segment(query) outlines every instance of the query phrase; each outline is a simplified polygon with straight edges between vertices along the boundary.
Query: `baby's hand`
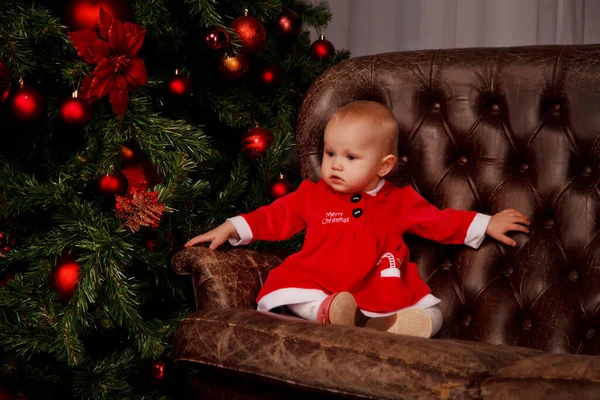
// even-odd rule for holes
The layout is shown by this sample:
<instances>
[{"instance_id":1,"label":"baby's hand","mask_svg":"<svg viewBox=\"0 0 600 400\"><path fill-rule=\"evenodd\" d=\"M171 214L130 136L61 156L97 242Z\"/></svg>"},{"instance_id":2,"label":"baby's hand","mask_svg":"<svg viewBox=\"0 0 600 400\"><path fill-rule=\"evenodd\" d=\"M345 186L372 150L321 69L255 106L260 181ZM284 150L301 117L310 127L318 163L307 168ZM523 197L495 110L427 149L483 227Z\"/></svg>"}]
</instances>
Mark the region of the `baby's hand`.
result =
<instances>
[{"instance_id":1,"label":"baby's hand","mask_svg":"<svg viewBox=\"0 0 600 400\"><path fill-rule=\"evenodd\" d=\"M211 242L209 247L211 250L215 250L226 241L231 238L239 239L239 236L234 226L229 220L225 222L216 228L206 233L197 236L193 238L186 243L184 247L191 247L198 243Z\"/></svg>"},{"instance_id":2,"label":"baby's hand","mask_svg":"<svg viewBox=\"0 0 600 400\"><path fill-rule=\"evenodd\" d=\"M513 247L517 244L514 240L504 234L510 231L520 231L528 233L529 232L528 228L522 225L529 225L530 223L525 215L513 209L506 209L492 216L487 228L486 233L497 240Z\"/></svg>"}]
</instances>

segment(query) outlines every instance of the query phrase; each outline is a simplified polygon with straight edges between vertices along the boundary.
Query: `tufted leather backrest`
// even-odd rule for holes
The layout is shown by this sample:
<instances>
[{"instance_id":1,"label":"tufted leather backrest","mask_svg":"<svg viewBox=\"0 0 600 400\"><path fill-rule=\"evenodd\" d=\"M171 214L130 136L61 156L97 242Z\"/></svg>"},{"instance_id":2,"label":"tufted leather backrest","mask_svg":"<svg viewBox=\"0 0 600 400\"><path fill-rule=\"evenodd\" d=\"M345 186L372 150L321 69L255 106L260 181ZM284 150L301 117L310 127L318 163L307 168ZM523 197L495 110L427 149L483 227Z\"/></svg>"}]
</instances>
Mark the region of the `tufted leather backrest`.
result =
<instances>
[{"instance_id":1,"label":"tufted leather backrest","mask_svg":"<svg viewBox=\"0 0 600 400\"><path fill-rule=\"evenodd\" d=\"M514 249L488 237L478 251L462 246L442 246L417 238L407 238L413 259L435 294L443 300L441 306L445 320L440 336L535 348L553 352L600 354L600 142L600 45L546 46L418 51L385 54L351 59L330 69L315 82L307 93L300 111L297 132L297 149L304 178L319 180L323 133L327 120L340 106L355 100L374 100L386 104L396 116L400 130L399 151L400 168L391 180L400 185L411 184L428 200L440 208L468 209L493 214L507 208L514 208L527 215L532 223L529 233L510 233L518 243Z\"/></svg>"}]
</instances>

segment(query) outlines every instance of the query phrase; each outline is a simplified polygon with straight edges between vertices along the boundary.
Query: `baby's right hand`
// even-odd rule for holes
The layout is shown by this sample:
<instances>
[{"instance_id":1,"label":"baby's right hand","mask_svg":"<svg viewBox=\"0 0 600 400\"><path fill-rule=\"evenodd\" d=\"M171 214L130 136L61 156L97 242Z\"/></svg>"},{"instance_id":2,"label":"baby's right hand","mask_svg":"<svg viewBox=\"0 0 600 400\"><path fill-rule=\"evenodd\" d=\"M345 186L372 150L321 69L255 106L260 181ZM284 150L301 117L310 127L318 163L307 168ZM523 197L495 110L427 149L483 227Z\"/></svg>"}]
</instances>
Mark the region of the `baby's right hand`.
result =
<instances>
[{"instance_id":1,"label":"baby's right hand","mask_svg":"<svg viewBox=\"0 0 600 400\"><path fill-rule=\"evenodd\" d=\"M197 236L193 238L186 243L184 247L191 247L198 243L211 242L209 247L211 250L215 250L230 238L239 239L239 236L234 226L230 221L226 221L226 222L214 229L206 233Z\"/></svg>"}]
</instances>

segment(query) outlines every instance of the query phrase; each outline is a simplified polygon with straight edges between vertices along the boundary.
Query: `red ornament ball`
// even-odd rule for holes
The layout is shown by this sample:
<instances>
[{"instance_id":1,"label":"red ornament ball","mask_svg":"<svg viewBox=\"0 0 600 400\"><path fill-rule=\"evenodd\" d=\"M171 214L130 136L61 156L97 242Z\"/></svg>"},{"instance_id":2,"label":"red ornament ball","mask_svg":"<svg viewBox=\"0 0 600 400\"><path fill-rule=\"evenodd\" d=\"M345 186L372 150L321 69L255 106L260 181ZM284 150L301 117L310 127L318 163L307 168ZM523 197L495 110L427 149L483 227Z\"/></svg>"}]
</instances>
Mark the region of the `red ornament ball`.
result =
<instances>
[{"instance_id":1,"label":"red ornament ball","mask_svg":"<svg viewBox=\"0 0 600 400\"><path fill-rule=\"evenodd\" d=\"M294 191L294 187L290 181L284 178L280 178L275 181L271 185L269 189L269 198L273 201L290 193Z\"/></svg>"},{"instance_id":2,"label":"red ornament ball","mask_svg":"<svg viewBox=\"0 0 600 400\"><path fill-rule=\"evenodd\" d=\"M191 80L187 77L182 75L177 74L168 79L166 84L168 93L173 96L178 97L182 97L187 96L191 93L192 89L192 84Z\"/></svg>"},{"instance_id":3,"label":"red ornament ball","mask_svg":"<svg viewBox=\"0 0 600 400\"><path fill-rule=\"evenodd\" d=\"M64 124L72 128L82 128L91 120L91 108L87 101L80 98L73 97L65 100L61 105L59 111L59 115Z\"/></svg>"},{"instance_id":4,"label":"red ornament ball","mask_svg":"<svg viewBox=\"0 0 600 400\"><path fill-rule=\"evenodd\" d=\"M11 84L11 77L10 72L8 68L4 62L0 58L0 105L2 105L8 98L10 92Z\"/></svg>"},{"instance_id":5,"label":"red ornament ball","mask_svg":"<svg viewBox=\"0 0 600 400\"><path fill-rule=\"evenodd\" d=\"M240 38L242 43L242 51L249 53L256 53L262 48L266 40L266 31L262 23L255 18L247 15L236 18L230 25L231 29L235 31Z\"/></svg>"},{"instance_id":6,"label":"red ornament ball","mask_svg":"<svg viewBox=\"0 0 600 400\"><path fill-rule=\"evenodd\" d=\"M242 148L242 152L246 158L252 161L256 160L264 155L274 140L274 136L269 129L256 127L258 128L249 129L243 137L241 142Z\"/></svg>"},{"instance_id":7,"label":"red ornament ball","mask_svg":"<svg viewBox=\"0 0 600 400\"><path fill-rule=\"evenodd\" d=\"M57 290L60 296L63 300L67 300L71 298L77 286L78 281L80 277L79 273L80 269L80 265L74 261L70 261L56 266L54 276Z\"/></svg>"},{"instance_id":8,"label":"red ornament ball","mask_svg":"<svg viewBox=\"0 0 600 400\"><path fill-rule=\"evenodd\" d=\"M124 145L121 149L120 153L121 159L124 162L128 162L132 161L136 159L138 155L136 151L130 146L126 145Z\"/></svg>"},{"instance_id":9,"label":"red ornament ball","mask_svg":"<svg viewBox=\"0 0 600 400\"><path fill-rule=\"evenodd\" d=\"M15 240L14 236L10 238L10 235L3 233L0 232L0 258L4 252L4 254L11 252L11 246L14 246L15 242Z\"/></svg>"},{"instance_id":10,"label":"red ornament ball","mask_svg":"<svg viewBox=\"0 0 600 400\"><path fill-rule=\"evenodd\" d=\"M302 21L301 17L299 13L291 9L285 9L279 16L277 23L278 29L280 34L286 36L296 36L300 34L302 26Z\"/></svg>"},{"instance_id":11,"label":"red ornament ball","mask_svg":"<svg viewBox=\"0 0 600 400\"><path fill-rule=\"evenodd\" d=\"M212 27L206 32L205 37L205 42L208 47L214 50L219 50L225 48L229 45L230 39L228 34L223 28L219 27Z\"/></svg>"},{"instance_id":12,"label":"red ornament ball","mask_svg":"<svg viewBox=\"0 0 600 400\"><path fill-rule=\"evenodd\" d=\"M223 78L231 80L236 80L242 78L250 69L250 62L248 57L241 53L239 53L234 56L230 57L225 57L222 61L220 71Z\"/></svg>"},{"instance_id":13,"label":"red ornament ball","mask_svg":"<svg viewBox=\"0 0 600 400\"><path fill-rule=\"evenodd\" d=\"M127 193L132 195L134 191L146 191L150 188L155 186L160 180L159 175L155 167L150 160L141 160L143 161L128 163L122 167L122 172L125 177L128 184L128 188Z\"/></svg>"},{"instance_id":14,"label":"red ornament ball","mask_svg":"<svg viewBox=\"0 0 600 400\"><path fill-rule=\"evenodd\" d=\"M161 380L164 378L166 370L166 364L161 360L158 361L153 363L151 373L153 378L157 380Z\"/></svg>"},{"instance_id":15,"label":"red ornament ball","mask_svg":"<svg viewBox=\"0 0 600 400\"><path fill-rule=\"evenodd\" d=\"M40 119L45 110L45 102L41 93L36 89L29 87L21 87L11 99L12 116L18 121L24 123L33 122Z\"/></svg>"},{"instance_id":16,"label":"red ornament ball","mask_svg":"<svg viewBox=\"0 0 600 400\"><path fill-rule=\"evenodd\" d=\"M98 192L102 195L108 197L117 195L121 195L125 193L128 187L128 182L124 174L118 171L112 174L108 174L103 176L98 180L97 185Z\"/></svg>"},{"instance_id":17,"label":"red ornament ball","mask_svg":"<svg viewBox=\"0 0 600 400\"><path fill-rule=\"evenodd\" d=\"M324 38L324 35L321 35L319 39L312 43L310 49L311 53L311 57L315 60L320 61L325 60L331 57L335 52L333 44L329 41Z\"/></svg>"},{"instance_id":18,"label":"red ornament ball","mask_svg":"<svg viewBox=\"0 0 600 400\"><path fill-rule=\"evenodd\" d=\"M81 30L85 30L96 31L101 7L112 16L124 21L129 19L130 15L130 10L125 0L69 0L64 10L64 22L72 31Z\"/></svg>"},{"instance_id":19,"label":"red ornament ball","mask_svg":"<svg viewBox=\"0 0 600 400\"><path fill-rule=\"evenodd\" d=\"M276 85L279 81L280 74L279 69L276 64L271 64L263 68L260 72L260 79L262 83L268 86L272 86Z\"/></svg>"}]
</instances>

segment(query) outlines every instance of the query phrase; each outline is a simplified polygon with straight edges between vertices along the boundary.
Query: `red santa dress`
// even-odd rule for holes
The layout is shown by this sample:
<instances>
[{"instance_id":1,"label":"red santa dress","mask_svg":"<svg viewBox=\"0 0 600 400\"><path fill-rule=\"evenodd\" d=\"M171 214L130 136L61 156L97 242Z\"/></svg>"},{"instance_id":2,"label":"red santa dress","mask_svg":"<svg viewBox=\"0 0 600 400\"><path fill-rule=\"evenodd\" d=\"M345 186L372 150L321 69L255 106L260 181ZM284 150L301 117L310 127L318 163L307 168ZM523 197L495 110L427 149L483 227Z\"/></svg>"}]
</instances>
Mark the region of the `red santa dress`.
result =
<instances>
[{"instance_id":1,"label":"red santa dress","mask_svg":"<svg viewBox=\"0 0 600 400\"><path fill-rule=\"evenodd\" d=\"M441 210L429 203L410 186L400 187L382 179L377 188L370 192L344 194L334 190L322 180L316 183L304 181L296 191L254 211L230 219L240 235L240 241L229 240L232 245L247 244L254 240L285 240L306 228L305 240L302 249L289 257L279 266L270 272L257 298L258 311L267 311L280 306L320 300L335 292L347 291L353 294L360 309L369 317L388 315L408 307L427 308L440 302L419 275L416 264L409 261L409 253L402 235L409 233L445 244L466 244L477 249L484 238L490 216L474 212L449 209Z\"/></svg>"}]
</instances>

